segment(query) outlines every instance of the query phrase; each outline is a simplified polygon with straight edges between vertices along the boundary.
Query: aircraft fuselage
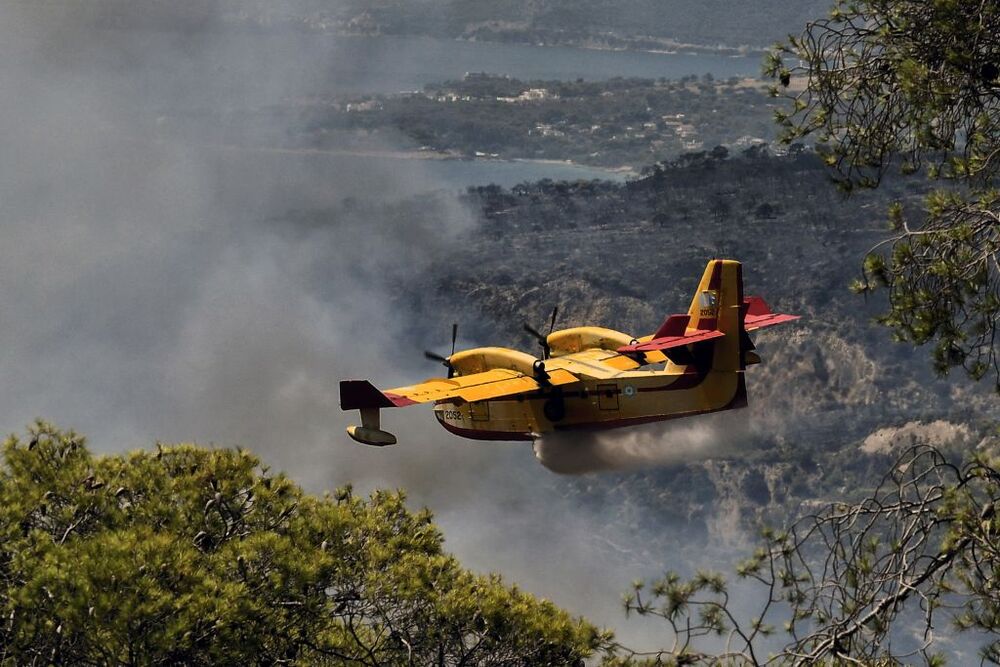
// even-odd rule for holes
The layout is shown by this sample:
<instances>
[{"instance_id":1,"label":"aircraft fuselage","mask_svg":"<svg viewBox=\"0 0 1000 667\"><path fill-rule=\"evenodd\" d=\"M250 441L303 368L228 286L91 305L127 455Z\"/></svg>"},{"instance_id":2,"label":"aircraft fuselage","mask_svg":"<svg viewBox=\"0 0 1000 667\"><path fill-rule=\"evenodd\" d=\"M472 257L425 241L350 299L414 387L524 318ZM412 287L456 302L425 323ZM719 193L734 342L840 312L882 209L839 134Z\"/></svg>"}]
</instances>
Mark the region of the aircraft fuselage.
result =
<instances>
[{"instance_id":1,"label":"aircraft fuselage","mask_svg":"<svg viewBox=\"0 0 1000 667\"><path fill-rule=\"evenodd\" d=\"M667 420L744 407L747 403L743 371L711 371L703 373L691 372L674 374L652 371L622 372L618 377L576 383L570 388L552 387L514 397L470 402L443 401L435 405L434 414L444 428L461 437L482 440L532 440L542 433L561 430L598 430Z\"/></svg>"}]
</instances>

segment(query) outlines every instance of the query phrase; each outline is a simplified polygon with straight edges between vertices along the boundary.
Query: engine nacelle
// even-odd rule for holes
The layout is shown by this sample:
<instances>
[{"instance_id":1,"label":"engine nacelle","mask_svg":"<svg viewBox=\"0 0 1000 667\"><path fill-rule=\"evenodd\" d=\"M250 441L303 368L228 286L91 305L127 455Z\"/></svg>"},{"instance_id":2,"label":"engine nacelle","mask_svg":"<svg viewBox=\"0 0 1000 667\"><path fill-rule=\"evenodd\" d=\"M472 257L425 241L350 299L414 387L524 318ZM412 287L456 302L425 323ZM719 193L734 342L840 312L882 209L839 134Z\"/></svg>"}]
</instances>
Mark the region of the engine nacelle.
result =
<instances>
[{"instance_id":1,"label":"engine nacelle","mask_svg":"<svg viewBox=\"0 0 1000 667\"><path fill-rule=\"evenodd\" d=\"M547 342L551 351L551 356L556 357L574 353L589 349L617 350L618 348L632 344L636 342L634 337L626 333L599 327L577 327L554 332L547 337Z\"/></svg>"},{"instance_id":2,"label":"engine nacelle","mask_svg":"<svg viewBox=\"0 0 1000 667\"><path fill-rule=\"evenodd\" d=\"M458 352L449 357L450 366L460 375L469 375L495 369L507 369L516 371L528 376L534 375L534 364L539 359L529 354L508 348L498 347L484 347Z\"/></svg>"}]
</instances>

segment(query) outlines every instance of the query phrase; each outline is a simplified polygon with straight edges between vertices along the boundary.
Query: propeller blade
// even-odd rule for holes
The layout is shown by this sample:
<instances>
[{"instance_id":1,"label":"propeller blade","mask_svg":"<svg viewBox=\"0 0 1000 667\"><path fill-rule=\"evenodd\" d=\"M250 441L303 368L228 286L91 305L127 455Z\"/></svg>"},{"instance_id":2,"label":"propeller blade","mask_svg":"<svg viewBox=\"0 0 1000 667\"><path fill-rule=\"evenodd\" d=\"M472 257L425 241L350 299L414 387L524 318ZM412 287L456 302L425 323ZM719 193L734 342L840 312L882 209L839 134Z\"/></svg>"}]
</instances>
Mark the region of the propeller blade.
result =
<instances>
[{"instance_id":1,"label":"propeller blade","mask_svg":"<svg viewBox=\"0 0 1000 667\"><path fill-rule=\"evenodd\" d=\"M452 337L451 354L454 355L457 340L458 324L457 322L453 323L452 332Z\"/></svg>"},{"instance_id":2,"label":"propeller blade","mask_svg":"<svg viewBox=\"0 0 1000 667\"><path fill-rule=\"evenodd\" d=\"M553 309L550 324L549 331L550 335L554 329L554 326L557 318L558 312L558 304Z\"/></svg>"},{"instance_id":3,"label":"propeller blade","mask_svg":"<svg viewBox=\"0 0 1000 667\"><path fill-rule=\"evenodd\" d=\"M431 351L425 351L424 355L428 360L435 361L439 362L447 366L451 366L448 360L449 359L441 355Z\"/></svg>"},{"instance_id":4,"label":"propeller blade","mask_svg":"<svg viewBox=\"0 0 1000 667\"><path fill-rule=\"evenodd\" d=\"M529 324L525 323L523 326L525 331L532 335L541 342L545 340L545 336L544 336Z\"/></svg>"}]
</instances>

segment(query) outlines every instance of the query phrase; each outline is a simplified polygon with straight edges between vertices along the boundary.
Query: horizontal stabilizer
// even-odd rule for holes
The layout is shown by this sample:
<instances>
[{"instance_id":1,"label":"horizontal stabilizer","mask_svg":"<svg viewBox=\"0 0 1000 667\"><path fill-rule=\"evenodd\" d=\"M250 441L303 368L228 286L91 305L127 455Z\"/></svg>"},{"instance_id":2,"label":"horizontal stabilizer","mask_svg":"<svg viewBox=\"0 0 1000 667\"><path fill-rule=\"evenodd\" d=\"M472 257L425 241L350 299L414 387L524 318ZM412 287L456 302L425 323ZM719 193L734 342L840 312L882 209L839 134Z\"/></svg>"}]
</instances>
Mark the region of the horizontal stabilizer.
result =
<instances>
[{"instance_id":1,"label":"horizontal stabilizer","mask_svg":"<svg viewBox=\"0 0 1000 667\"><path fill-rule=\"evenodd\" d=\"M661 326L655 333L652 338L657 339L668 337L684 336L691 318L689 314L675 314L667 317Z\"/></svg>"},{"instance_id":2,"label":"horizontal stabilizer","mask_svg":"<svg viewBox=\"0 0 1000 667\"><path fill-rule=\"evenodd\" d=\"M744 303L746 308L746 313L744 317L744 327L747 332L752 331L762 328L797 320L801 316L775 313L772 312L764 300L758 296L751 296L744 299Z\"/></svg>"},{"instance_id":3,"label":"horizontal stabilizer","mask_svg":"<svg viewBox=\"0 0 1000 667\"><path fill-rule=\"evenodd\" d=\"M415 402L405 397L390 393L384 393L379 390L367 380L345 380L340 382L341 408L345 410L372 408L385 408L402 407L413 404Z\"/></svg>"},{"instance_id":4,"label":"horizontal stabilizer","mask_svg":"<svg viewBox=\"0 0 1000 667\"><path fill-rule=\"evenodd\" d=\"M717 330L699 330L690 334L684 335L663 336L644 342L618 348L618 352L623 354L643 352L659 351L679 347L723 337L724 333Z\"/></svg>"}]
</instances>

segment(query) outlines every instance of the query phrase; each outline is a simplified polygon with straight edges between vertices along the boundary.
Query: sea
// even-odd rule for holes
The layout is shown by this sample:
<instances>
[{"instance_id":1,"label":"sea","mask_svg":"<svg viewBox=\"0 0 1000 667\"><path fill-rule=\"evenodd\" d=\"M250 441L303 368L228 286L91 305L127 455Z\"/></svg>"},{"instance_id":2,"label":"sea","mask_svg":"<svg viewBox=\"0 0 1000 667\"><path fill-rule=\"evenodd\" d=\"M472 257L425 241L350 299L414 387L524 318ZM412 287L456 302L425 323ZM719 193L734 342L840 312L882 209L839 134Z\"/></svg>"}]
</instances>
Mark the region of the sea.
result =
<instances>
[{"instance_id":1,"label":"sea","mask_svg":"<svg viewBox=\"0 0 1000 667\"><path fill-rule=\"evenodd\" d=\"M419 91L427 84L459 79L469 73L505 75L524 80L602 80L618 77L669 78L710 74L717 78L759 76L761 64L760 55L737 56L690 52L661 53L490 43L423 37L387 36L340 36L311 33L257 33L249 32L192 34L108 31L108 39L73 45L72 63L58 62L59 74L76 70L89 85L108 88L99 95L127 101L139 117L147 119L184 110L209 110L235 113L285 103L292 97L318 98ZM392 156L389 150L386 155L284 155L280 160L307 160L330 173L394 169L418 190L430 183L461 188L493 183L509 187L522 181L596 179L624 181L629 173L566 163L495 160L419 160Z\"/></svg>"}]
</instances>

